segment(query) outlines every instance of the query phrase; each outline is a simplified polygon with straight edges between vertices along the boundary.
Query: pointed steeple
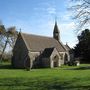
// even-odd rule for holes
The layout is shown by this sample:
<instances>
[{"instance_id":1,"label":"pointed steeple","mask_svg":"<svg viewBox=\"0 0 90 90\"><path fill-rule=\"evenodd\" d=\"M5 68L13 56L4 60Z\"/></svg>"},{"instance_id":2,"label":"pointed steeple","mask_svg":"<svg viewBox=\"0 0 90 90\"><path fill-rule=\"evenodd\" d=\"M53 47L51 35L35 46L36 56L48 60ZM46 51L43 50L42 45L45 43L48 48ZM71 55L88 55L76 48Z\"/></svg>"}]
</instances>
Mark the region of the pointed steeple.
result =
<instances>
[{"instance_id":1,"label":"pointed steeple","mask_svg":"<svg viewBox=\"0 0 90 90\"><path fill-rule=\"evenodd\" d=\"M54 38L58 41L60 41L60 37L59 33L60 33L58 28L57 21L55 21L55 24L53 34L53 38Z\"/></svg>"},{"instance_id":2,"label":"pointed steeple","mask_svg":"<svg viewBox=\"0 0 90 90\"><path fill-rule=\"evenodd\" d=\"M58 25L57 26L57 21L55 21L54 32L59 32Z\"/></svg>"}]
</instances>

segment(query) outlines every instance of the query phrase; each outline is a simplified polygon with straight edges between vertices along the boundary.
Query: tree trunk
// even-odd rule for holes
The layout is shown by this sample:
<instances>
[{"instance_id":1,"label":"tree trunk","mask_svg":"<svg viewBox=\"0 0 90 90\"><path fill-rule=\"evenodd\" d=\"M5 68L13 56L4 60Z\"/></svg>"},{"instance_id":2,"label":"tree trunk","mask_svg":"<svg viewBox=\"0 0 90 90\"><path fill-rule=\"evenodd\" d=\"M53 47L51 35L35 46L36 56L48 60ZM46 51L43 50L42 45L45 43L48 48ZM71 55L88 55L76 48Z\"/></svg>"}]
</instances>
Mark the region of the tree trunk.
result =
<instances>
[{"instance_id":1,"label":"tree trunk","mask_svg":"<svg viewBox=\"0 0 90 90\"><path fill-rule=\"evenodd\" d=\"M0 58L0 62L2 62L2 60L6 47L7 46L9 37L7 37L3 50Z\"/></svg>"}]
</instances>

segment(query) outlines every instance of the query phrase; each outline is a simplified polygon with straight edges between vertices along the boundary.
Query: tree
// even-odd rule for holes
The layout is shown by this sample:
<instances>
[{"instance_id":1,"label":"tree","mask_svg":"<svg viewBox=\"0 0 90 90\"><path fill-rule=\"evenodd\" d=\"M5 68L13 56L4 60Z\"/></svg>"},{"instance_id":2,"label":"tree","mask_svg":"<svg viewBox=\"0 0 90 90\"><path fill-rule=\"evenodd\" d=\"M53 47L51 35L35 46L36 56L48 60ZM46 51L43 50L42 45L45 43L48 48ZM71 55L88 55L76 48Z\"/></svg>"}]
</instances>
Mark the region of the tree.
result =
<instances>
[{"instance_id":1,"label":"tree","mask_svg":"<svg viewBox=\"0 0 90 90\"><path fill-rule=\"evenodd\" d=\"M17 36L18 32L17 32L15 27L11 27L7 29L5 29L4 25L1 25L0 28L0 36L2 36L1 45L3 41L4 43L1 54L0 59L2 62L2 58L4 53L8 43L13 49L13 45L14 46Z\"/></svg>"},{"instance_id":2,"label":"tree","mask_svg":"<svg viewBox=\"0 0 90 90\"><path fill-rule=\"evenodd\" d=\"M2 50L2 49L4 46L4 37L5 29L4 24L3 26L0 22L0 54Z\"/></svg>"},{"instance_id":3,"label":"tree","mask_svg":"<svg viewBox=\"0 0 90 90\"><path fill-rule=\"evenodd\" d=\"M16 27L14 26L10 27L7 29L7 37L9 37L9 40L8 41L9 45L13 48L15 44L15 43L18 33L16 30Z\"/></svg>"},{"instance_id":4,"label":"tree","mask_svg":"<svg viewBox=\"0 0 90 90\"><path fill-rule=\"evenodd\" d=\"M86 26L89 25L90 27L90 0L72 0L72 1L74 5L71 6L70 10L72 10L73 15L72 13L74 20L75 18L77 22L76 22L78 25L78 29L81 30L81 28L85 26L86 24Z\"/></svg>"},{"instance_id":5,"label":"tree","mask_svg":"<svg viewBox=\"0 0 90 90\"><path fill-rule=\"evenodd\" d=\"M81 57L82 58L82 62L89 62L90 64L90 30L88 29L86 29L83 31L82 32L79 36L78 34L78 40L79 42L76 46L74 50L75 54L75 57Z\"/></svg>"}]
</instances>

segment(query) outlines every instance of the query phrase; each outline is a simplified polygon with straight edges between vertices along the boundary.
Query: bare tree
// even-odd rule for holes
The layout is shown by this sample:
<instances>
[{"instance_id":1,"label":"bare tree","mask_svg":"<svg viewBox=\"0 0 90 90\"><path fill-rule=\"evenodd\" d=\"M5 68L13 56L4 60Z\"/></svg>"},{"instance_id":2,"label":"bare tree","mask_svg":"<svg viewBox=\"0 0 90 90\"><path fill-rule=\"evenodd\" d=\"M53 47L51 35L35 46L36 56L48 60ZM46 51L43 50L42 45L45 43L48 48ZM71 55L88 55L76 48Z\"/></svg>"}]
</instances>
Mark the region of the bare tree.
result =
<instances>
[{"instance_id":1,"label":"bare tree","mask_svg":"<svg viewBox=\"0 0 90 90\"><path fill-rule=\"evenodd\" d=\"M9 38L8 42L11 47L13 48L15 44L15 43L18 33L16 30L16 27L14 25L13 27L9 27L7 33L9 34Z\"/></svg>"},{"instance_id":2,"label":"bare tree","mask_svg":"<svg viewBox=\"0 0 90 90\"><path fill-rule=\"evenodd\" d=\"M77 22L76 22L78 26L78 28L80 31L82 27L83 28L85 26L90 25L90 0L72 0L73 4L69 9L72 10L72 15L74 19L76 19Z\"/></svg>"},{"instance_id":3,"label":"bare tree","mask_svg":"<svg viewBox=\"0 0 90 90\"><path fill-rule=\"evenodd\" d=\"M4 36L1 38L4 40L1 40L5 43L4 44L1 54L0 59L2 62L2 58L4 53L8 43L13 49L13 45L14 46L17 36L18 32L17 32L15 27L11 27L7 29L6 30L4 26L1 26L0 33L1 31L0 35Z\"/></svg>"},{"instance_id":4,"label":"bare tree","mask_svg":"<svg viewBox=\"0 0 90 90\"><path fill-rule=\"evenodd\" d=\"M3 46L4 48L4 37L5 29L4 24L3 26L1 22L0 24L0 54L2 51Z\"/></svg>"}]
</instances>

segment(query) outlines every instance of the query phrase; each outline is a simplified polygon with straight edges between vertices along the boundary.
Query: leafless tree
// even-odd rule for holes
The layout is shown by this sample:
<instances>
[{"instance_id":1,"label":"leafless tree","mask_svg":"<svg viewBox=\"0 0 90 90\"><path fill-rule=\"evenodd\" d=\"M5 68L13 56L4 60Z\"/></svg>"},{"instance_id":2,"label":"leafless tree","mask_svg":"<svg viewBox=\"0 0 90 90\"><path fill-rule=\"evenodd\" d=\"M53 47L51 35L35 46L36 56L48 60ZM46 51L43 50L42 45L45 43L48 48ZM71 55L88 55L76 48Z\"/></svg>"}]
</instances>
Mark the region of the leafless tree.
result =
<instances>
[{"instance_id":1,"label":"leafless tree","mask_svg":"<svg viewBox=\"0 0 90 90\"><path fill-rule=\"evenodd\" d=\"M0 25L0 55L4 46L4 37L5 29L4 24L3 26L1 22Z\"/></svg>"},{"instance_id":2,"label":"leafless tree","mask_svg":"<svg viewBox=\"0 0 90 90\"><path fill-rule=\"evenodd\" d=\"M69 8L72 12L73 19L76 19L76 23L78 26L78 30L80 30L84 27L89 25L90 27L90 0L70 0L73 2L73 6L72 4L70 8Z\"/></svg>"},{"instance_id":3,"label":"leafless tree","mask_svg":"<svg viewBox=\"0 0 90 90\"><path fill-rule=\"evenodd\" d=\"M8 43L13 49L13 47L14 46L17 36L18 32L17 32L15 27L11 27L7 29L5 29L4 25L0 25L0 37L2 38L0 42L1 45L0 45L2 48L0 59L2 62L2 58L4 53L7 46ZM4 43L4 44L3 45L3 43Z\"/></svg>"}]
</instances>

